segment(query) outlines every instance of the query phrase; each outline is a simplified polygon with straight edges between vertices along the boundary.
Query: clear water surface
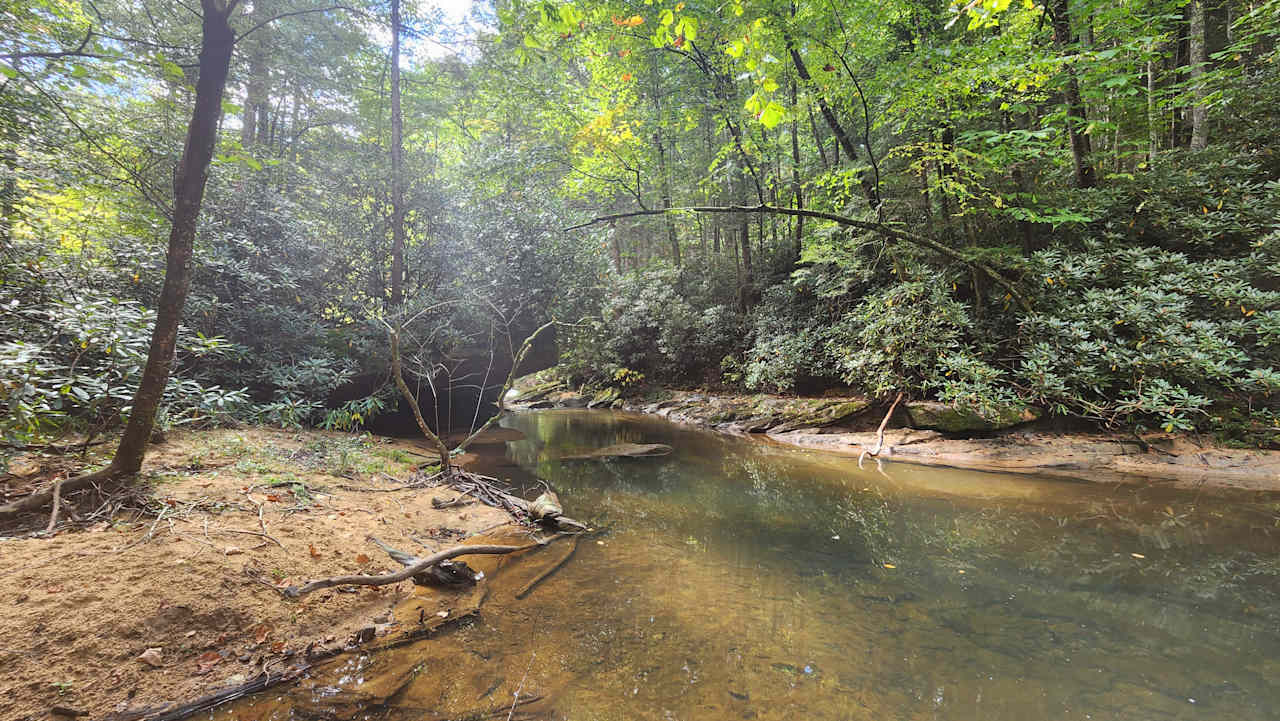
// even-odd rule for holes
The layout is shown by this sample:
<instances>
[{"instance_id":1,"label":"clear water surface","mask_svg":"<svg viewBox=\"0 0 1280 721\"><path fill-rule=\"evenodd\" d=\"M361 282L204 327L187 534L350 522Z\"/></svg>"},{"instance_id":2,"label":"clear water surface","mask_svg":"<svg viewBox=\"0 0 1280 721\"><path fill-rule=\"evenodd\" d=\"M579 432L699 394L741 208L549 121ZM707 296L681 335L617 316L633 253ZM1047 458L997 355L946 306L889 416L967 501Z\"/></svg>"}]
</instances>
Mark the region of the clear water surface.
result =
<instances>
[{"instance_id":1,"label":"clear water surface","mask_svg":"<svg viewBox=\"0 0 1280 721\"><path fill-rule=\"evenodd\" d=\"M211 714L211 718L528 719L825 719L1031 721L1042 719L1280 719L1280 495L1201 493L1142 483L1115 485L882 463L789 449L683 427L650 417L595 411L541 411L510 416L502 424L525 433L525 440L485 448L477 468L535 492L534 477L545 479L557 489L567 514L607 530L578 544L573 559L521 601L513 593L564 553L564 543L492 569L478 619L439 637L389 651L346 658L291 690L278 690ZM619 442L671 444L676 452L663 458L568 461L560 457ZM509 709L516 691L538 700Z\"/></svg>"}]
</instances>

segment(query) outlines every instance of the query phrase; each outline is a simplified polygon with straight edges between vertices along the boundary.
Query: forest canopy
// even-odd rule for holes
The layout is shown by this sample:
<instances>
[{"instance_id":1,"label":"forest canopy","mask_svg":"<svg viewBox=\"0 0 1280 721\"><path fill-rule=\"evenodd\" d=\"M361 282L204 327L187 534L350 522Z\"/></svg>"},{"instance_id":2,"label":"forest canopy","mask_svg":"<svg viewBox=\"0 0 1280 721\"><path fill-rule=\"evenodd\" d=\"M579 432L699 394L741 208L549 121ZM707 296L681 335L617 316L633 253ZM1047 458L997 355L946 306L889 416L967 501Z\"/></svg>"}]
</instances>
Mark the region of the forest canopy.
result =
<instances>
[{"instance_id":1,"label":"forest canopy","mask_svg":"<svg viewBox=\"0 0 1280 721\"><path fill-rule=\"evenodd\" d=\"M79 432L99 436L128 419L147 358L180 207L174 190L193 131L211 12L224 12L231 52L222 100L210 110L214 142L193 239L172 371L156 409L160 428L242 421L354 430L397 408L386 334L389 320L403 331L405 369L435 431L474 427L527 335L554 319L554 354L567 381L591 387L649 384L804 394L840 387L886 400L900 392L982 411L1037 406L1052 416L1114 427L1213 432L1232 442L1275 445L1280 429L1280 175L1275 108L1280 107L1280 0L1066 0L695 2L475 2L466 29L427 3L278 0L132 3L115 0L14 0L0 12L0 431L11 448Z\"/></svg>"}]
</instances>

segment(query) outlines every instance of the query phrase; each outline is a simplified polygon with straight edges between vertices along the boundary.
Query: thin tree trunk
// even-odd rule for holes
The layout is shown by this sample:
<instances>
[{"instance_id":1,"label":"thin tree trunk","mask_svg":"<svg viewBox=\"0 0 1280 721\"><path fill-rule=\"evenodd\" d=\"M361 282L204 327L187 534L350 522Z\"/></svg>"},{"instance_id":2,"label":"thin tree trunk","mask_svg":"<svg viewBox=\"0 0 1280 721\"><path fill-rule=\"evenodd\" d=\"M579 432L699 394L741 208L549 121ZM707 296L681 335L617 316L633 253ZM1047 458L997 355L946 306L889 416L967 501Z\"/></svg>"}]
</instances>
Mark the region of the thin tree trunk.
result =
<instances>
[{"instance_id":1,"label":"thin tree trunk","mask_svg":"<svg viewBox=\"0 0 1280 721\"><path fill-rule=\"evenodd\" d=\"M1063 90L1063 98L1066 106L1067 128L1073 163L1074 185L1079 188L1089 188L1097 186L1097 178L1093 163L1090 137L1085 133L1088 124L1087 113L1081 98L1076 70L1068 62L1064 68L1066 84ZM1051 0L1051 22L1054 45L1065 52L1073 43L1069 11L1069 0Z\"/></svg>"},{"instance_id":2,"label":"thin tree trunk","mask_svg":"<svg viewBox=\"0 0 1280 721\"><path fill-rule=\"evenodd\" d=\"M403 162L403 120L402 116L399 61L400 57L400 0L391 0L392 41L390 67L391 83L391 146L390 153L392 181L392 231L393 235L392 250L391 287L389 304L393 309L403 304L405 225Z\"/></svg>"},{"instance_id":3,"label":"thin tree trunk","mask_svg":"<svg viewBox=\"0 0 1280 721\"><path fill-rule=\"evenodd\" d=\"M663 138L660 131L655 133L654 140L658 152L660 201L663 208L668 210L671 206L671 193ZM668 241L671 251L673 263L676 267L680 267L682 263L680 246L674 218L668 214L664 217Z\"/></svg>"},{"instance_id":4,"label":"thin tree trunk","mask_svg":"<svg viewBox=\"0 0 1280 721\"><path fill-rule=\"evenodd\" d=\"M803 189L800 172L800 153L798 139L798 124L793 114L790 124L791 164L791 178L795 209L804 209ZM801 258L804 221L803 216L797 216L793 228L793 253L797 262ZM790 85L790 102L792 107L796 107L797 99L796 83L793 77Z\"/></svg>"},{"instance_id":5,"label":"thin tree trunk","mask_svg":"<svg viewBox=\"0 0 1280 721\"><path fill-rule=\"evenodd\" d=\"M224 92L235 38L228 19L238 0L201 0L203 12L202 37L195 103L182 155L177 168L174 185L175 201L168 247L166 274L158 302L156 323L146 363L122 439L108 470L116 474L130 474L139 471L152 433L155 416L169 378L176 347L177 335L189 286L189 265L210 162L215 148Z\"/></svg>"},{"instance_id":6,"label":"thin tree trunk","mask_svg":"<svg viewBox=\"0 0 1280 721\"><path fill-rule=\"evenodd\" d=\"M1204 0L1192 0L1190 9L1189 46L1189 78L1193 100L1190 110L1191 120L1191 130L1190 149L1195 150L1204 150L1208 144L1208 123L1204 77L1207 65L1206 16Z\"/></svg>"},{"instance_id":7,"label":"thin tree trunk","mask_svg":"<svg viewBox=\"0 0 1280 721\"><path fill-rule=\"evenodd\" d=\"M1155 162L1160 148L1160 138L1162 130L1162 122L1158 108L1156 98L1157 83L1156 78L1156 69L1157 65L1153 57L1147 61L1146 67L1147 75L1147 111L1148 133L1148 162Z\"/></svg>"},{"instance_id":8,"label":"thin tree trunk","mask_svg":"<svg viewBox=\"0 0 1280 721\"><path fill-rule=\"evenodd\" d=\"M828 160L825 149L824 141L819 131L811 106L808 106L807 112L811 130L823 169L825 171L830 169L831 165Z\"/></svg>"},{"instance_id":9,"label":"thin tree trunk","mask_svg":"<svg viewBox=\"0 0 1280 721\"><path fill-rule=\"evenodd\" d=\"M843 148L847 156L852 160L858 157L857 150L849 135L840 123L837 117L816 85L812 80L809 71L792 39L787 37L788 51L799 78L806 83L818 103L820 112L835 136L839 146ZM880 207L880 201L874 183L863 182L862 186L868 203L873 210Z\"/></svg>"}]
</instances>

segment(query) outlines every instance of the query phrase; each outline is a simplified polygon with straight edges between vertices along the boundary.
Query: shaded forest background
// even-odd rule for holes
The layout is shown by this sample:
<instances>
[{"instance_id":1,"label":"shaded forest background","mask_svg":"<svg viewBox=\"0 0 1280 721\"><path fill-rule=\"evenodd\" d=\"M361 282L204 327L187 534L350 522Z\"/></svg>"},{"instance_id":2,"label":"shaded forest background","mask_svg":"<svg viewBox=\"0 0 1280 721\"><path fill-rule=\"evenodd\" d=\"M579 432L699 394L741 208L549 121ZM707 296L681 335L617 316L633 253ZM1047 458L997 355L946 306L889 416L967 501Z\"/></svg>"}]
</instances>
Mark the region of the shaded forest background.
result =
<instances>
[{"instance_id":1,"label":"shaded forest background","mask_svg":"<svg viewBox=\"0 0 1280 721\"><path fill-rule=\"evenodd\" d=\"M356 429L396 410L384 321L403 323L406 370L437 431L466 430L490 412L475 400L498 389L523 338L550 319L561 321L540 359L585 386L693 385L787 393L848 389L886 399L901 391L986 412L1034 404L1052 415L1115 427L1210 431L1230 442L1275 445L1280 424L1280 162L1275 108L1280 107L1280 1L902 1L477 3L472 34L456 31L428 6L372 4L263 0L231 7L236 43L193 259L175 366L157 416L161 428L243 421ZM174 175L192 107L201 34L201 9L177 2L22 0L0 10L0 429L11 448L75 432L106 433L126 418L145 361L165 268ZM392 103L403 105L402 142L393 142ZM392 38L403 42L404 63L389 63Z\"/></svg>"}]
</instances>

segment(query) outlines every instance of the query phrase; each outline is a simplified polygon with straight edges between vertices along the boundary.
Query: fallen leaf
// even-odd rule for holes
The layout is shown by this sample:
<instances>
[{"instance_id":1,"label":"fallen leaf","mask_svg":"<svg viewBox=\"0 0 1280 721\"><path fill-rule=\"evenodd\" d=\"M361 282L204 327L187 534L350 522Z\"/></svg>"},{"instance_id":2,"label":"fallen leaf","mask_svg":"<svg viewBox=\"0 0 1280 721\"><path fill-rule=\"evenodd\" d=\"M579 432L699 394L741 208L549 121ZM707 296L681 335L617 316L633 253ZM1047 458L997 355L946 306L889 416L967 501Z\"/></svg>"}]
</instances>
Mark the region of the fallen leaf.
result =
<instances>
[{"instance_id":1,"label":"fallen leaf","mask_svg":"<svg viewBox=\"0 0 1280 721\"><path fill-rule=\"evenodd\" d=\"M283 641L277 641L271 645L271 651L275 653L280 653L284 650L285 644Z\"/></svg>"},{"instance_id":2,"label":"fallen leaf","mask_svg":"<svg viewBox=\"0 0 1280 721\"><path fill-rule=\"evenodd\" d=\"M236 555L241 554L244 552L241 548L234 546L228 546L223 549L224 555Z\"/></svg>"},{"instance_id":3,"label":"fallen leaf","mask_svg":"<svg viewBox=\"0 0 1280 721\"><path fill-rule=\"evenodd\" d=\"M163 665L161 654L162 652L162 647L155 647L147 649L136 658L153 667L159 667Z\"/></svg>"},{"instance_id":4,"label":"fallen leaf","mask_svg":"<svg viewBox=\"0 0 1280 721\"><path fill-rule=\"evenodd\" d=\"M255 628L255 640L257 644L261 644L265 642L269 636L271 631L271 627L268 624L262 623Z\"/></svg>"},{"instance_id":5,"label":"fallen leaf","mask_svg":"<svg viewBox=\"0 0 1280 721\"><path fill-rule=\"evenodd\" d=\"M367 564L372 560L365 554L361 553L356 556L356 562L361 565Z\"/></svg>"},{"instance_id":6,"label":"fallen leaf","mask_svg":"<svg viewBox=\"0 0 1280 721\"><path fill-rule=\"evenodd\" d=\"M206 673L216 665L222 661L222 657L219 652L211 650L196 658L198 673Z\"/></svg>"},{"instance_id":7,"label":"fallen leaf","mask_svg":"<svg viewBox=\"0 0 1280 721\"><path fill-rule=\"evenodd\" d=\"M312 557L319 557L320 555L316 548L313 544L309 544L309 552Z\"/></svg>"},{"instance_id":8,"label":"fallen leaf","mask_svg":"<svg viewBox=\"0 0 1280 721\"><path fill-rule=\"evenodd\" d=\"M274 494L269 494L266 496L266 500L272 502L278 502L276 503L282 502L281 496Z\"/></svg>"},{"instance_id":9,"label":"fallen leaf","mask_svg":"<svg viewBox=\"0 0 1280 721\"><path fill-rule=\"evenodd\" d=\"M887 569L896 569L896 565L888 563L883 563L883 567Z\"/></svg>"}]
</instances>

